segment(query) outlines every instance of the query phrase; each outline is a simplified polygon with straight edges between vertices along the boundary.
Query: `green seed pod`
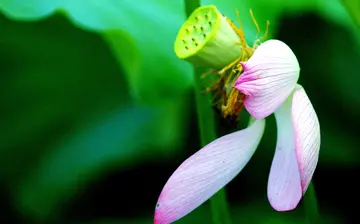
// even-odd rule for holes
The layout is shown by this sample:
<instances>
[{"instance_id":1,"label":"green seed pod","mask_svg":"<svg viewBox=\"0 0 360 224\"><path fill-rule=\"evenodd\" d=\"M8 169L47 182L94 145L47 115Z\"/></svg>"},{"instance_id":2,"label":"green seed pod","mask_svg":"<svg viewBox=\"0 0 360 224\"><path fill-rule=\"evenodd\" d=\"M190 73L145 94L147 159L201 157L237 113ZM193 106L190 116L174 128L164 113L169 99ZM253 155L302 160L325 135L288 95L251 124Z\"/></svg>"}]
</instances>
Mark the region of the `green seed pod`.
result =
<instances>
[{"instance_id":1,"label":"green seed pod","mask_svg":"<svg viewBox=\"0 0 360 224\"><path fill-rule=\"evenodd\" d=\"M177 36L175 43L175 52L178 58L188 61L199 66L209 67L217 69L225 67L241 56L241 47L236 44L240 42L240 39L236 32L232 29L228 21L218 10L215 6L211 5L209 6L203 6L196 9L182 26Z\"/></svg>"}]
</instances>

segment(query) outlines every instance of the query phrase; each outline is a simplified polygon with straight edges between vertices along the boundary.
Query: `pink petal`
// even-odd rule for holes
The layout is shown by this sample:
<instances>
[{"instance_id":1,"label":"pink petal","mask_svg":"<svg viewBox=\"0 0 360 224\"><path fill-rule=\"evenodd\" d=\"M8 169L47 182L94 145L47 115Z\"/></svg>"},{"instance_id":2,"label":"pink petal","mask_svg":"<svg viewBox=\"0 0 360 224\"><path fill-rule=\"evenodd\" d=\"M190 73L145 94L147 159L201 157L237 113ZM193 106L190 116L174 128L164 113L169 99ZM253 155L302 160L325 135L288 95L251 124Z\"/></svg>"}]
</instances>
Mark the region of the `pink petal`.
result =
<instances>
[{"instance_id":1,"label":"pink petal","mask_svg":"<svg viewBox=\"0 0 360 224\"><path fill-rule=\"evenodd\" d=\"M320 135L320 127L318 118L314 109L304 89L299 85L298 86L294 93L293 99L292 110L292 117L294 129L295 137L295 141L296 151L299 167L303 194L304 194L310 182L316 167L318 160L320 145L321 136Z\"/></svg>"},{"instance_id":2,"label":"pink petal","mask_svg":"<svg viewBox=\"0 0 360 224\"><path fill-rule=\"evenodd\" d=\"M275 154L271 167L268 183L268 188L267 190L269 202L273 208L279 211L285 211L294 209L299 202L302 196L301 181L297 161L295 147L295 140L293 132L293 128L291 114L291 96L275 113L278 133L277 134L277 142Z\"/></svg>"},{"instance_id":3,"label":"pink petal","mask_svg":"<svg viewBox=\"0 0 360 224\"><path fill-rule=\"evenodd\" d=\"M311 179L313 173L317 162L320 144L320 136L319 123L315 112L303 88L300 86L294 90L294 92L275 113L278 129L277 145L269 176L268 187L268 198L270 203L273 208L279 211L287 211L296 208Z\"/></svg>"},{"instance_id":4,"label":"pink petal","mask_svg":"<svg viewBox=\"0 0 360 224\"><path fill-rule=\"evenodd\" d=\"M254 117L258 119L264 118L268 116L272 113L284 102L294 89L299 77L300 68L296 57L290 48L284 43L278 40L268 40L259 46L247 62L242 63L244 71L236 82L234 87L246 95L244 105L248 112Z\"/></svg>"},{"instance_id":5,"label":"pink petal","mask_svg":"<svg viewBox=\"0 0 360 224\"><path fill-rule=\"evenodd\" d=\"M202 204L234 178L243 168L247 163L255 151L262 136L265 125L265 120L256 120L253 124L246 129L229 134L217 139L206 146L184 161L172 175L165 185L159 197L155 212L154 224L166 224L171 223L181 218L189 213Z\"/></svg>"}]
</instances>

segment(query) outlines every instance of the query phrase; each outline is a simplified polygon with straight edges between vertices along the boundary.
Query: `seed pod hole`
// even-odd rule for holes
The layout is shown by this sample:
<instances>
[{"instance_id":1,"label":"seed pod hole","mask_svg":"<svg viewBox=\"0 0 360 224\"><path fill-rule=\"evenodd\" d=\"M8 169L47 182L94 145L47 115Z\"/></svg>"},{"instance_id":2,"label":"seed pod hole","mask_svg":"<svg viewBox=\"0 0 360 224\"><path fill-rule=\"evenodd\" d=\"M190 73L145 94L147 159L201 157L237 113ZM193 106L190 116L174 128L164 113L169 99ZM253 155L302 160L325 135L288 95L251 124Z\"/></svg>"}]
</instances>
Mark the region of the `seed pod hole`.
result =
<instances>
[{"instance_id":1,"label":"seed pod hole","mask_svg":"<svg viewBox=\"0 0 360 224\"><path fill-rule=\"evenodd\" d=\"M183 25L180 30L177 38L175 42L175 51L178 57L183 59L191 56L198 51L203 48L207 42L211 39L212 34L217 27L217 24L221 15L218 11L215 6L204 6L197 9L190 15L188 19Z\"/></svg>"}]
</instances>

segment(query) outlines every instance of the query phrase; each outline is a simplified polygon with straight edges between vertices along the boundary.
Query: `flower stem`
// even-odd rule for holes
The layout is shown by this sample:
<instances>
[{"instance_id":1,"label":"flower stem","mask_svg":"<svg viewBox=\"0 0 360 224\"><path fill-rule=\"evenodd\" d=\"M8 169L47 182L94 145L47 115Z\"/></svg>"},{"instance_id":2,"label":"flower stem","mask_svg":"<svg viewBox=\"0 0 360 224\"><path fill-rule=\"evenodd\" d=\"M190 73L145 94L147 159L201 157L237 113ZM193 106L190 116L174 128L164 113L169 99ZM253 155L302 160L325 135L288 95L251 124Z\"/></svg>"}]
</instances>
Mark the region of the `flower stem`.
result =
<instances>
[{"instance_id":1,"label":"flower stem","mask_svg":"<svg viewBox=\"0 0 360 224\"><path fill-rule=\"evenodd\" d=\"M314 187L311 181L304 196L305 214L307 219L310 224L316 224L320 223L317 201Z\"/></svg>"},{"instance_id":2,"label":"flower stem","mask_svg":"<svg viewBox=\"0 0 360 224\"><path fill-rule=\"evenodd\" d=\"M199 7L200 7L200 0L184 0L185 6L185 11L188 18L194 10Z\"/></svg>"},{"instance_id":3,"label":"flower stem","mask_svg":"<svg viewBox=\"0 0 360 224\"><path fill-rule=\"evenodd\" d=\"M200 131L201 146L204 146L216 139L216 127L214 119L214 115L211 106L211 99L209 94L203 94L202 91L203 90L200 77L201 75L200 69L194 69L196 103L198 119L198 123ZM210 202L213 224L230 224L231 220L228 208L225 189L223 188L210 198Z\"/></svg>"},{"instance_id":4,"label":"flower stem","mask_svg":"<svg viewBox=\"0 0 360 224\"><path fill-rule=\"evenodd\" d=\"M198 118L198 122L200 133L201 145L204 146L216 139L216 128L213 111L211 107L211 99L209 94L203 94L202 91L204 88L200 78L202 73L201 69L196 69L194 66L195 95L196 97L196 106ZM222 189L210 198L211 209L213 222L215 224L230 224L231 222L228 206L226 198L226 194L225 189ZM185 0L186 15L189 16L194 10L200 6L200 0Z\"/></svg>"},{"instance_id":5,"label":"flower stem","mask_svg":"<svg viewBox=\"0 0 360 224\"><path fill-rule=\"evenodd\" d=\"M216 139L216 127L214 119L214 115L211 106L211 95L202 93L203 88L202 87L200 77L202 73L199 70L201 69L194 69L195 88L196 102L198 119L198 123L200 131L201 146L204 146ZM225 189L223 188L210 198L210 203L212 215L213 223L216 224L230 224L231 220L228 208Z\"/></svg>"}]
</instances>

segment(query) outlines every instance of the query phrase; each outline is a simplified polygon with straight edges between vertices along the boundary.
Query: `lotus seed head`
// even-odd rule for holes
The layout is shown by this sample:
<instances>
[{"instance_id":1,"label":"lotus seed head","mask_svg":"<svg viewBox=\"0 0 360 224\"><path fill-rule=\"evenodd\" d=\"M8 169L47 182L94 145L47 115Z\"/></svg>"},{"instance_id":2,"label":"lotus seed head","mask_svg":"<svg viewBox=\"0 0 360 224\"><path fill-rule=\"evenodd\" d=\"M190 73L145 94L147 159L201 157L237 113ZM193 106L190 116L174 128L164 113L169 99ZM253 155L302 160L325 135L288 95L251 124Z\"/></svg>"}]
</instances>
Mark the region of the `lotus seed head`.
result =
<instances>
[{"instance_id":1,"label":"lotus seed head","mask_svg":"<svg viewBox=\"0 0 360 224\"><path fill-rule=\"evenodd\" d=\"M203 47L214 35L219 26L221 14L220 14L215 6L204 6L197 9L189 16L188 20L184 23L179 32L175 42L175 52L177 56L181 59L185 59L195 54L203 48Z\"/></svg>"}]
</instances>

